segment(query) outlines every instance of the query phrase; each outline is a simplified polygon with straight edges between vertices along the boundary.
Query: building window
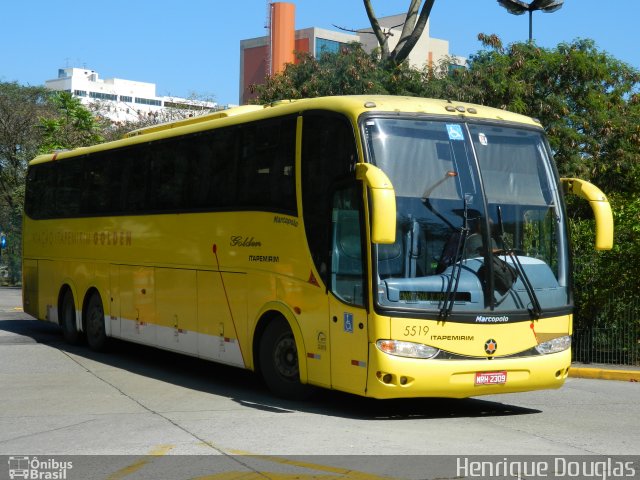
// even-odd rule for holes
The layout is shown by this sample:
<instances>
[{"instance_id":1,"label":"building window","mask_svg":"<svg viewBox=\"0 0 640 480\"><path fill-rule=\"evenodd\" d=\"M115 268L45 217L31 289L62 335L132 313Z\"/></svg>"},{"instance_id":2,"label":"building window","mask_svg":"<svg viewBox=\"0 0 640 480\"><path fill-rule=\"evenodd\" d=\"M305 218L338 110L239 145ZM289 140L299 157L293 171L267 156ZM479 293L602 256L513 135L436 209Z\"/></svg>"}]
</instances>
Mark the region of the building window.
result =
<instances>
[{"instance_id":1,"label":"building window","mask_svg":"<svg viewBox=\"0 0 640 480\"><path fill-rule=\"evenodd\" d=\"M74 96L81 97L85 97L87 96L87 92L83 90L74 90L73 93Z\"/></svg>"},{"instance_id":2,"label":"building window","mask_svg":"<svg viewBox=\"0 0 640 480\"><path fill-rule=\"evenodd\" d=\"M343 44L337 41L320 38L316 38L316 49L315 56L320 57L324 53L339 53L340 49Z\"/></svg>"},{"instance_id":3,"label":"building window","mask_svg":"<svg viewBox=\"0 0 640 480\"><path fill-rule=\"evenodd\" d=\"M135 99L135 103L146 105L161 106L162 106L162 102L159 100L136 97Z\"/></svg>"},{"instance_id":4,"label":"building window","mask_svg":"<svg viewBox=\"0 0 640 480\"><path fill-rule=\"evenodd\" d=\"M465 70L466 68L464 65L452 64L451 63L448 67L448 73L449 75L453 75L457 73L458 71Z\"/></svg>"},{"instance_id":5,"label":"building window","mask_svg":"<svg viewBox=\"0 0 640 480\"><path fill-rule=\"evenodd\" d=\"M89 96L92 98L102 100L113 100L113 101L117 100L117 95L98 92L89 92Z\"/></svg>"},{"instance_id":6,"label":"building window","mask_svg":"<svg viewBox=\"0 0 640 480\"><path fill-rule=\"evenodd\" d=\"M134 99L130 96L126 96L122 95L120 97L120 101L123 102L132 102L133 100Z\"/></svg>"},{"instance_id":7,"label":"building window","mask_svg":"<svg viewBox=\"0 0 640 480\"><path fill-rule=\"evenodd\" d=\"M164 107L167 108L183 109L190 110L203 110L211 108L210 106L180 102L164 101Z\"/></svg>"}]
</instances>

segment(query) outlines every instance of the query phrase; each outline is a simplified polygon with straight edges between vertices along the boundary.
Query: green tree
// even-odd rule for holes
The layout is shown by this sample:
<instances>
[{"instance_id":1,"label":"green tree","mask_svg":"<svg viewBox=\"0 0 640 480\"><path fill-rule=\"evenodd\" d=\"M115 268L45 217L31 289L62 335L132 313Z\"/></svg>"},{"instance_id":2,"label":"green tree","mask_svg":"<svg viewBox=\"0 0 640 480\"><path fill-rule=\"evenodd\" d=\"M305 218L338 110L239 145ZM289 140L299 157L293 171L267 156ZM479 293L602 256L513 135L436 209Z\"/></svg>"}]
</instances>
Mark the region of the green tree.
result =
<instances>
[{"instance_id":1,"label":"green tree","mask_svg":"<svg viewBox=\"0 0 640 480\"><path fill-rule=\"evenodd\" d=\"M288 64L283 72L267 78L265 84L252 86L253 91L257 93L254 103L269 103L277 100L307 98L322 96L369 94L418 95L429 73L414 69L404 63L390 70L382 69L382 60L375 54L367 53L359 43L353 43L336 53L324 53L317 59L308 54L298 54L297 64Z\"/></svg>"},{"instance_id":2,"label":"green tree","mask_svg":"<svg viewBox=\"0 0 640 480\"><path fill-rule=\"evenodd\" d=\"M572 219L571 230L573 243L575 282L577 287L575 293L576 315L578 326L592 326L607 327L618 324L630 316L620 314L632 308L631 316L640 320L640 312L637 301L640 296L640 283L637 278L637 266L640 262L640 196L615 193L609 196L613 211L616 230L614 248L607 252L594 252L592 247L594 223L590 218ZM605 317L605 311L611 316Z\"/></svg>"},{"instance_id":3,"label":"green tree","mask_svg":"<svg viewBox=\"0 0 640 480\"><path fill-rule=\"evenodd\" d=\"M7 236L8 248L3 252L1 264L9 267L10 283L17 283L20 279L21 235L21 224L24 194L24 179L28 161L36 155L42 139L39 118L48 114L50 107L47 101L48 94L44 88L21 86L14 82L0 82L0 228Z\"/></svg>"},{"instance_id":4,"label":"green tree","mask_svg":"<svg viewBox=\"0 0 640 480\"><path fill-rule=\"evenodd\" d=\"M96 144L104 141L100 130L107 125L101 124L99 120L89 109L82 105L81 101L67 92L55 92L48 98L52 107L50 114L41 118L40 123L43 133L43 140L40 146L40 152L47 153L57 150L68 149Z\"/></svg>"},{"instance_id":5,"label":"green tree","mask_svg":"<svg viewBox=\"0 0 640 480\"><path fill-rule=\"evenodd\" d=\"M100 132L103 127L87 109L82 106L79 101L66 92L51 92L42 87L26 87L13 82L0 84L0 229L7 234L8 247L3 253L1 264L9 267L10 283L19 283L21 274L21 228L24 205L24 194L25 178L28 162L39 153L45 153L58 149L79 147L99 142L102 138Z\"/></svg>"}]
</instances>

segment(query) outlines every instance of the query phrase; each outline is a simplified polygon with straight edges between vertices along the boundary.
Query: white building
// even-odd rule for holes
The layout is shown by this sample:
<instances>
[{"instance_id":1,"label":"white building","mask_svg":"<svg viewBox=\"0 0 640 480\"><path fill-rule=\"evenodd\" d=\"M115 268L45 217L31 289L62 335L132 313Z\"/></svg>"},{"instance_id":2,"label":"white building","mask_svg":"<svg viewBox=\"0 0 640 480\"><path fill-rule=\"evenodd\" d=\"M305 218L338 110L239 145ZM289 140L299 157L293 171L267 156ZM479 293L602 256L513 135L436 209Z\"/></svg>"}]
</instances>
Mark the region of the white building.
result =
<instances>
[{"instance_id":1,"label":"white building","mask_svg":"<svg viewBox=\"0 0 640 480\"><path fill-rule=\"evenodd\" d=\"M58 78L45 81L45 87L51 90L68 92L81 100L83 104L95 108L103 115L114 121L136 121L142 118L150 116L171 117L171 113L188 111L217 109L217 103L156 95L156 84L116 78L100 79L98 73L92 70L77 68L58 69Z\"/></svg>"}]
</instances>

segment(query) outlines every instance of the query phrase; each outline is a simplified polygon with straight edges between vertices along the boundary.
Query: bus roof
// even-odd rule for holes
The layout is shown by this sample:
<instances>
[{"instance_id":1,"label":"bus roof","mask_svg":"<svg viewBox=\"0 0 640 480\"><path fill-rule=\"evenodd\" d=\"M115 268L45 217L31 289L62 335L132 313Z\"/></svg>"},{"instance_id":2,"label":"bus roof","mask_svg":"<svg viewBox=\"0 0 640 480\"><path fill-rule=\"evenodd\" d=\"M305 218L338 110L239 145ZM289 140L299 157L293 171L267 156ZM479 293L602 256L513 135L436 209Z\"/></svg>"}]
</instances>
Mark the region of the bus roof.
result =
<instances>
[{"instance_id":1,"label":"bus roof","mask_svg":"<svg viewBox=\"0 0 640 480\"><path fill-rule=\"evenodd\" d=\"M117 148L158 139L203 131L227 125L231 125L283 115L293 114L308 110L330 110L343 113L356 120L362 113L410 113L443 116L453 116L462 119L480 119L511 122L538 127L542 127L538 121L529 117L504 110L457 101L425 98L377 95L319 97L307 99L278 101L264 106L247 105L200 116L139 129L129 132L123 139L110 142L37 156L31 163L39 163Z\"/></svg>"},{"instance_id":2,"label":"bus roof","mask_svg":"<svg viewBox=\"0 0 640 480\"><path fill-rule=\"evenodd\" d=\"M263 106L255 105L245 105L215 112L203 115L196 116L181 120L163 123L134 130L125 134L122 138L128 138L136 136L170 129L209 121L238 115L263 109Z\"/></svg>"}]
</instances>

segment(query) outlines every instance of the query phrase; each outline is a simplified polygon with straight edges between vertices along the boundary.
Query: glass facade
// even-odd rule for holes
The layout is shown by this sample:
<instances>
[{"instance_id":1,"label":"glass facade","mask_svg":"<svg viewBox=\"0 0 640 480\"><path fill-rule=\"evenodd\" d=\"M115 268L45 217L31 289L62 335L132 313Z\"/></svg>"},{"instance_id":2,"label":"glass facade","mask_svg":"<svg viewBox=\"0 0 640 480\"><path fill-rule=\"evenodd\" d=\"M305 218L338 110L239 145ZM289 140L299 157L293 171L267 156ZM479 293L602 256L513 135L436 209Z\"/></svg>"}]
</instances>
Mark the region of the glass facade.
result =
<instances>
[{"instance_id":1,"label":"glass facade","mask_svg":"<svg viewBox=\"0 0 640 480\"><path fill-rule=\"evenodd\" d=\"M344 44L333 40L324 39L317 37L316 40L316 47L315 56L318 57L323 53L339 53L341 46L344 46Z\"/></svg>"}]
</instances>

